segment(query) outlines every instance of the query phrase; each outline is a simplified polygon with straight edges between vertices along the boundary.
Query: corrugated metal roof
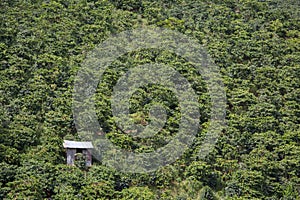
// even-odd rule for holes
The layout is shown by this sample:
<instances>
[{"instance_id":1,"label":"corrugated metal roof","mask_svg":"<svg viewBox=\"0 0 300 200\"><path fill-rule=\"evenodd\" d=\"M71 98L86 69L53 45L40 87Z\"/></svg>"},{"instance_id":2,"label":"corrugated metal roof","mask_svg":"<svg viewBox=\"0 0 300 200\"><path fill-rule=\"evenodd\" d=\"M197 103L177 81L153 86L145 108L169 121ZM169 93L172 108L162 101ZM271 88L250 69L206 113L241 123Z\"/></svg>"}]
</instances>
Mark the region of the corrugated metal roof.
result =
<instances>
[{"instance_id":1,"label":"corrugated metal roof","mask_svg":"<svg viewBox=\"0 0 300 200\"><path fill-rule=\"evenodd\" d=\"M74 141L64 140L63 146L65 147L63 148L71 148L86 149L90 149L94 148L91 142L82 142Z\"/></svg>"}]
</instances>

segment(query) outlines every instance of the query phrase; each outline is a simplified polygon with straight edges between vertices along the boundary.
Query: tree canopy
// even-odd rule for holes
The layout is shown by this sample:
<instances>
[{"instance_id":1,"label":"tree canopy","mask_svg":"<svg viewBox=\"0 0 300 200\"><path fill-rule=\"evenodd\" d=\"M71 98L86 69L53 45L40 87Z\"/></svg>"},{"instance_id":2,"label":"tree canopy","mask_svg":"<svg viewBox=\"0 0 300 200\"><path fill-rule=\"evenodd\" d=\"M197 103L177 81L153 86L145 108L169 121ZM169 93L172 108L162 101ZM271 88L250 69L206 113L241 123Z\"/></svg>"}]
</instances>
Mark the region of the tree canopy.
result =
<instances>
[{"instance_id":1,"label":"tree canopy","mask_svg":"<svg viewBox=\"0 0 300 200\"><path fill-rule=\"evenodd\" d=\"M219 199L299 199L300 193L300 35L299 0L162 0L158 1L144 0L8 0L0 0L1 19L0 24L0 199ZM115 145L132 152L149 152L163 146L177 133L181 115L178 102L173 93L160 85L152 84L138 89L130 99L130 115L134 123L146 126L151 120L148 113L152 102L160 103L166 110L166 124L153 138L135 138L119 129L111 109L111 98L114 86L125 71L139 65L159 62L172 67L190 82L198 97L197 101L200 114L200 128L192 145L178 160L151 173L125 173L104 165L95 159L92 167L87 169L79 163L75 166L66 166L65 150L61 147L64 139L79 140L72 111L72 97L76 75L89 52L110 36L124 31L145 26L155 26L177 31L195 39L206 48L215 63L219 68L226 92L226 127L221 133L214 148L204 159L200 159L197 155L210 122L211 101L208 92L207 83L191 64L171 52L155 49L145 49L131 52L118 58L105 72L95 94L95 103L98 120L102 127L106 137Z\"/></svg>"}]
</instances>

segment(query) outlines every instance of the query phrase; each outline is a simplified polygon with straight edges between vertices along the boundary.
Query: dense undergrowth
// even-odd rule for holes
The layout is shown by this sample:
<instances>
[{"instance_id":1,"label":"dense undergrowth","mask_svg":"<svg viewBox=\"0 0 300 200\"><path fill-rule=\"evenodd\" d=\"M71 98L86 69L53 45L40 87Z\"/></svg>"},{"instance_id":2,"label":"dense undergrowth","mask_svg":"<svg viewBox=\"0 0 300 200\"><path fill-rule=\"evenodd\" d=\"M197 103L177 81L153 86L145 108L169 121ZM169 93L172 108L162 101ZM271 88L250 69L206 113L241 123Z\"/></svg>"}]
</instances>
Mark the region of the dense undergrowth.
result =
<instances>
[{"instance_id":1,"label":"dense undergrowth","mask_svg":"<svg viewBox=\"0 0 300 200\"><path fill-rule=\"evenodd\" d=\"M0 199L216 199L297 199L300 195L300 23L298 1L246 0L166 0L156 1L146 0L102 1L82 0L1 0L0 5L1 16L0 29ZM111 35L126 30L151 25L175 30L197 39L208 51L220 69L226 90L227 102L226 118L228 126L222 132L214 149L205 159L198 159L197 153L209 122L210 104L206 86L200 75L196 74L194 68L169 52L148 49L131 53L115 61L105 74L103 82L99 84L96 96L97 115L107 137L115 144L130 151L150 151L164 144L161 142L177 133L180 113L177 102L171 93L158 86L142 88L131 98L133 117L136 123L145 124L149 118L144 108L150 100L163 103L167 110L168 117L167 124L159 134L150 140L137 140L116 128L110 108L111 90L122 70L145 63L160 62L173 67L191 81L193 88L199 96L199 109L201 113L201 129L191 148L178 160L174 163L147 174L136 174L122 173L96 162L87 170L78 163L75 167L65 166L65 152L62 146L63 138L79 140L75 127L72 112L72 97L74 78L88 52Z\"/></svg>"}]
</instances>

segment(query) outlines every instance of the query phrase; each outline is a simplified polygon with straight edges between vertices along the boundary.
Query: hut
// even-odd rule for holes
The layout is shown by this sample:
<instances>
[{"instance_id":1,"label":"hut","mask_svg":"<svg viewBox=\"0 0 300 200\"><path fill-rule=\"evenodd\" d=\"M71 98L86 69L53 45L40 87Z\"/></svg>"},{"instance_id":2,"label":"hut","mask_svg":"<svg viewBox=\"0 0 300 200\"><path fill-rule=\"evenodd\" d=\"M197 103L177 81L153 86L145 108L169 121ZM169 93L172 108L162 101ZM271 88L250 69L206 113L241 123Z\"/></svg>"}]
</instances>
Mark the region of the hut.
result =
<instances>
[{"instance_id":1,"label":"hut","mask_svg":"<svg viewBox=\"0 0 300 200\"><path fill-rule=\"evenodd\" d=\"M82 152L85 157L86 161L85 159L86 166L91 166L92 162L92 156L91 152L94 147L93 146L91 142L82 142L74 141L64 140L63 146L66 150L67 154L67 164L73 166L75 161L75 155L77 151L80 152Z\"/></svg>"}]
</instances>

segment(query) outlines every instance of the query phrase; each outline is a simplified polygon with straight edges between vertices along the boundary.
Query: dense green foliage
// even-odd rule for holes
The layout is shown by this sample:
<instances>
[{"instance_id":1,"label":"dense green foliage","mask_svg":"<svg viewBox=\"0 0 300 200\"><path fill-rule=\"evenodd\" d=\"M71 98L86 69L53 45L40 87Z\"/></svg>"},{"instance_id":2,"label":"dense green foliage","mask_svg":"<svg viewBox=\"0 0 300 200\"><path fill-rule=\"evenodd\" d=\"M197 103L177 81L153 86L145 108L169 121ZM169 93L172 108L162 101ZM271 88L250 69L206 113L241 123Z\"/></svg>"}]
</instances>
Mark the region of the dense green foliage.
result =
<instances>
[{"instance_id":1,"label":"dense green foliage","mask_svg":"<svg viewBox=\"0 0 300 200\"><path fill-rule=\"evenodd\" d=\"M299 1L255 0L165 0L158 1L144 0L107 1L83 0L0 0L1 19L0 27L0 199L162 199L299 199L300 193L300 32ZM160 102L165 106L168 116L167 125L156 137L146 140L133 138L116 127L110 108L110 99L112 88L124 70L129 67L152 62L160 62L173 67L190 81L199 98L199 109L201 113L201 129L191 149L172 165L165 166L152 173L146 174L129 174L120 172L102 165L98 161L88 170L79 163L73 167L65 166L65 152L62 146L63 138L78 139L72 113L72 97L74 78L88 52L112 34L147 25L151 25L172 29L193 37L206 47L215 62L220 68L227 95L227 127L222 133L214 150L202 161L196 155L209 122L210 103L205 83L194 68L169 52L150 49L130 53L118 59L106 72L103 80L99 85L96 95L97 114L106 136L115 144L130 151L143 152L151 151L161 146L177 132L180 115L177 101L171 93L162 87L155 85L143 88L136 92L131 99L132 116L136 123L144 125L149 121L147 114L147 104L154 101Z\"/></svg>"}]
</instances>

